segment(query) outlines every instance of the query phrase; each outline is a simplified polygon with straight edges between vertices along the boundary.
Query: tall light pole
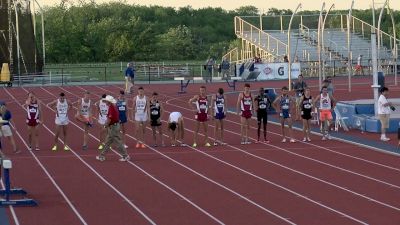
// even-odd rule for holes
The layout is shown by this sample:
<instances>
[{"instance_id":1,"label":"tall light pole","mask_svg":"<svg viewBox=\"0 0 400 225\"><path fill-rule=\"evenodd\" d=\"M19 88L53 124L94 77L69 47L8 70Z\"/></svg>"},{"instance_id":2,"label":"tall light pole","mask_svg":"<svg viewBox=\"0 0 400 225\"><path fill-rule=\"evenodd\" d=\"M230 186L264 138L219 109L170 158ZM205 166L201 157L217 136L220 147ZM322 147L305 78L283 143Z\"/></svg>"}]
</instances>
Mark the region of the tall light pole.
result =
<instances>
[{"instance_id":1,"label":"tall light pole","mask_svg":"<svg viewBox=\"0 0 400 225\"><path fill-rule=\"evenodd\" d=\"M354 4L354 0L353 0L350 8L347 20L347 39L348 57L348 91L351 92L351 85L352 67L352 62L351 45L351 23L352 11Z\"/></svg>"},{"instance_id":2,"label":"tall light pole","mask_svg":"<svg viewBox=\"0 0 400 225\"><path fill-rule=\"evenodd\" d=\"M43 66L45 66L46 60L45 43L45 37L44 22L44 18L43 9L37 0L34 0L38 6L41 14L41 21L42 37L42 46L43 62ZM34 26L36 26L35 24Z\"/></svg>"},{"instance_id":3,"label":"tall light pole","mask_svg":"<svg viewBox=\"0 0 400 225\"><path fill-rule=\"evenodd\" d=\"M323 67L322 72L323 77L324 81L326 79L325 76L325 53L324 36L324 32L326 20L330 11L334 8L334 4L332 4L329 9L328 9L326 13L323 21L321 31L322 29L321 35L321 39L322 39L321 43L322 47L322 54L323 52L322 57L323 55L322 62L322 69Z\"/></svg>"},{"instance_id":4,"label":"tall light pole","mask_svg":"<svg viewBox=\"0 0 400 225\"><path fill-rule=\"evenodd\" d=\"M325 7L325 2L323 2L320 13L318 23L318 29L317 33L318 43L318 58L319 64L318 62L319 76L319 90L321 90L322 86L322 76L321 57L321 32L322 18L322 14Z\"/></svg>"},{"instance_id":5,"label":"tall light pole","mask_svg":"<svg viewBox=\"0 0 400 225\"><path fill-rule=\"evenodd\" d=\"M292 86L291 81L291 61L292 63L291 56L291 45L290 34L292 21L294 17L297 12L302 6L302 5L303 4L299 3L292 15L289 24L287 36L288 42L288 77L289 85L288 83L289 89L289 90L293 89L290 87Z\"/></svg>"},{"instance_id":6,"label":"tall light pole","mask_svg":"<svg viewBox=\"0 0 400 225\"><path fill-rule=\"evenodd\" d=\"M381 43L382 41L380 37L381 37L381 30L380 30L382 15L383 17L383 12L386 7L387 3L388 5L388 0L386 0L383 5L381 9L378 21L377 37L378 43L377 57L378 63L378 68L381 72L380 57L380 49Z\"/></svg>"},{"instance_id":7,"label":"tall light pole","mask_svg":"<svg viewBox=\"0 0 400 225\"><path fill-rule=\"evenodd\" d=\"M20 75L21 77L20 62L20 47L19 30L19 19L17 7L16 5L17 1L15 0L13 2L13 3L15 14L16 25L15 23L16 30L16 34L17 50L17 65L18 69L16 70L18 71L19 85L21 84L20 81L21 83Z\"/></svg>"},{"instance_id":8,"label":"tall light pole","mask_svg":"<svg viewBox=\"0 0 400 225\"><path fill-rule=\"evenodd\" d=\"M371 49L372 57L373 77L373 83L372 87L374 91L374 108L375 116L377 116L378 112L377 113L378 108L378 104L377 103L379 95L379 90L380 86L378 84L378 76L377 53L376 46L376 29L375 24L376 26L375 19L375 5L374 0L372 0L372 8L373 20L373 24L371 34Z\"/></svg>"}]
</instances>

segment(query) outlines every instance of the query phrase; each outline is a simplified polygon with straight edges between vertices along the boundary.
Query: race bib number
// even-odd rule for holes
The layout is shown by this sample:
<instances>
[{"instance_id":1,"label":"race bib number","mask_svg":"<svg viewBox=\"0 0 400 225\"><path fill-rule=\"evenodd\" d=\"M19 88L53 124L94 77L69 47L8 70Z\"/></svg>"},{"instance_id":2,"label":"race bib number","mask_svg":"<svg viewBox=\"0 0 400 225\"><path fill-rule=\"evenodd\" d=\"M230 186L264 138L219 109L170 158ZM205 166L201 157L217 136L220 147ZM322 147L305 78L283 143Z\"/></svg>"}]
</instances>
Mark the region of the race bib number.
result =
<instances>
[{"instance_id":1,"label":"race bib number","mask_svg":"<svg viewBox=\"0 0 400 225\"><path fill-rule=\"evenodd\" d=\"M125 111L125 106L121 106L117 109L120 111Z\"/></svg>"},{"instance_id":2,"label":"race bib number","mask_svg":"<svg viewBox=\"0 0 400 225\"><path fill-rule=\"evenodd\" d=\"M158 111L156 110L154 110L150 113L153 115L158 115Z\"/></svg>"},{"instance_id":3,"label":"race bib number","mask_svg":"<svg viewBox=\"0 0 400 225\"><path fill-rule=\"evenodd\" d=\"M313 107L309 104L307 104L303 106L305 107L303 108L307 109L311 109Z\"/></svg>"},{"instance_id":4,"label":"race bib number","mask_svg":"<svg viewBox=\"0 0 400 225\"><path fill-rule=\"evenodd\" d=\"M260 105L259 108L262 109L266 109L266 105L264 104L262 105Z\"/></svg>"},{"instance_id":5,"label":"race bib number","mask_svg":"<svg viewBox=\"0 0 400 225\"><path fill-rule=\"evenodd\" d=\"M284 105L283 104L282 109L287 109L285 110L289 109L289 105Z\"/></svg>"}]
</instances>

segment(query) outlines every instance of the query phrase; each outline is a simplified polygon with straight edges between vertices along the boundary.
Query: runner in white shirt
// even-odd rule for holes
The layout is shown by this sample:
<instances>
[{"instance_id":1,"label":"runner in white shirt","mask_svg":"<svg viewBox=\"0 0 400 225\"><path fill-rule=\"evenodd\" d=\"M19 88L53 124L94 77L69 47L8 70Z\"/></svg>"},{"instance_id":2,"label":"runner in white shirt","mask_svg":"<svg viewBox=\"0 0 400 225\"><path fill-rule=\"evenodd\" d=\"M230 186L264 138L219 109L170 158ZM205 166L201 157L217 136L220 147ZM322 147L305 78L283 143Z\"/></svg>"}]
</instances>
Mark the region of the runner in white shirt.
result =
<instances>
[{"instance_id":1,"label":"runner in white shirt","mask_svg":"<svg viewBox=\"0 0 400 225\"><path fill-rule=\"evenodd\" d=\"M391 109L395 110L392 103L387 100L389 89L385 87L382 87L380 91L382 93L381 94L378 100L378 116L381 123L381 135L380 140L383 141L388 141L391 139L386 136L386 130L389 126L389 122Z\"/></svg>"},{"instance_id":2,"label":"runner in white shirt","mask_svg":"<svg viewBox=\"0 0 400 225\"><path fill-rule=\"evenodd\" d=\"M83 98L78 100L76 103L77 103L77 111L75 117L83 126L84 131L83 138L83 144L82 148L83 150L87 150L89 127L92 127L92 103L90 99L90 93L89 91L85 91Z\"/></svg>"},{"instance_id":3,"label":"runner in white shirt","mask_svg":"<svg viewBox=\"0 0 400 225\"><path fill-rule=\"evenodd\" d=\"M48 106L56 110L56 115L55 121L56 127L56 131L54 139L55 143L52 149L52 151L56 151L57 149L58 140L60 135L61 130L63 133L64 150L66 151L70 150L70 149L67 144L67 126L69 123L68 112L71 107L71 105L67 100L64 93L60 93L59 98L56 100L48 104Z\"/></svg>"},{"instance_id":4,"label":"runner in white shirt","mask_svg":"<svg viewBox=\"0 0 400 225\"><path fill-rule=\"evenodd\" d=\"M184 141L183 143L184 135L184 123L182 114L179 112L171 112L169 116L168 123L167 122L168 128L168 129L170 132L171 144L172 146L176 146L178 141L181 141L181 146L185 146Z\"/></svg>"},{"instance_id":5,"label":"runner in white shirt","mask_svg":"<svg viewBox=\"0 0 400 225\"><path fill-rule=\"evenodd\" d=\"M100 144L98 148L100 150L102 150L104 148L104 144L107 133L107 128L105 127L107 120L108 109L108 105L103 101L106 97L108 95L104 94L103 94L101 99L97 102L95 104L96 108L98 112L98 122L100 126L100 132L99 136Z\"/></svg>"},{"instance_id":6,"label":"runner in white shirt","mask_svg":"<svg viewBox=\"0 0 400 225\"><path fill-rule=\"evenodd\" d=\"M145 148L144 141L144 136L146 128L146 124L148 119L148 112L149 108L148 105L149 105L147 97L144 95L144 91L143 87L139 87L138 90L138 94L133 100L133 110L134 118L136 126L136 133L137 143L135 147L138 148Z\"/></svg>"}]
</instances>

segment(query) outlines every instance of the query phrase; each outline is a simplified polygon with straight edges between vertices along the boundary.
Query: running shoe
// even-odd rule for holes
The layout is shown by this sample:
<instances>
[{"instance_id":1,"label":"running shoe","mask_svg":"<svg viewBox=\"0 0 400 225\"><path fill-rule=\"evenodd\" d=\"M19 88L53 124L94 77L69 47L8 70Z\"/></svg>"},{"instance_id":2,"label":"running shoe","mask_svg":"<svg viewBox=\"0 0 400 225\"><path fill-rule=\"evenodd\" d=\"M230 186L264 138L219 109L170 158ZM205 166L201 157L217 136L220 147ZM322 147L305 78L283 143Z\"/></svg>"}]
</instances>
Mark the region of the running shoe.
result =
<instances>
[{"instance_id":1,"label":"running shoe","mask_svg":"<svg viewBox=\"0 0 400 225\"><path fill-rule=\"evenodd\" d=\"M311 140L308 136L307 138L307 141L310 142L311 142Z\"/></svg>"},{"instance_id":2,"label":"running shoe","mask_svg":"<svg viewBox=\"0 0 400 225\"><path fill-rule=\"evenodd\" d=\"M307 141L307 138L305 136L302 141L305 142Z\"/></svg>"},{"instance_id":3,"label":"running shoe","mask_svg":"<svg viewBox=\"0 0 400 225\"><path fill-rule=\"evenodd\" d=\"M385 142L390 141L390 138L385 137L381 137L380 140Z\"/></svg>"},{"instance_id":4,"label":"running shoe","mask_svg":"<svg viewBox=\"0 0 400 225\"><path fill-rule=\"evenodd\" d=\"M290 141L290 143L295 143L296 142L295 139L291 138Z\"/></svg>"},{"instance_id":5,"label":"running shoe","mask_svg":"<svg viewBox=\"0 0 400 225\"><path fill-rule=\"evenodd\" d=\"M180 145L181 147L185 147L188 146L184 143L181 143Z\"/></svg>"},{"instance_id":6,"label":"running shoe","mask_svg":"<svg viewBox=\"0 0 400 225\"><path fill-rule=\"evenodd\" d=\"M243 141L242 140L241 145L245 145L246 143L247 142Z\"/></svg>"},{"instance_id":7,"label":"running shoe","mask_svg":"<svg viewBox=\"0 0 400 225\"><path fill-rule=\"evenodd\" d=\"M100 162L105 161L105 157L100 155L98 156L96 156L96 160L100 161L102 161Z\"/></svg>"},{"instance_id":8,"label":"running shoe","mask_svg":"<svg viewBox=\"0 0 400 225\"><path fill-rule=\"evenodd\" d=\"M283 138L281 142L284 143L287 141L286 138Z\"/></svg>"},{"instance_id":9,"label":"running shoe","mask_svg":"<svg viewBox=\"0 0 400 225\"><path fill-rule=\"evenodd\" d=\"M69 151L70 150L69 146L65 145L64 147L64 151Z\"/></svg>"},{"instance_id":10,"label":"running shoe","mask_svg":"<svg viewBox=\"0 0 400 225\"><path fill-rule=\"evenodd\" d=\"M207 142L205 145L205 147L211 147L210 143Z\"/></svg>"},{"instance_id":11,"label":"running shoe","mask_svg":"<svg viewBox=\"0 0 400 225\"><path fill-rule=\"evenodd\" d=\"M264 140L264 144L265 143L269 144L271 142L268 140Z\"/></svg>"},{"instance_id":12,"label":"running shoe","mask_svg":"<svg viewBox=\"0 0 400 225\"><path fill-rule=\"evenodd\" d=\"M129 147L125 144L124 143L124 148L127 149Z\"/></svg>"},{"instance_id":13,"label":"running shoe","mask_svg":"<svg viewBox=\"0 0 400 225\"><path fill-rule=\"evenodd\" d=\"M214 146L218 146L218 143L216 142L213 143Z\"/></svg>"},{"instance_id":14,"label":"running shoe","mask_svg":"<svg viewBox=\"0 0 400 225\"><path fill-rule=\"evenodd\" d=\"M247 145L251 144L251 142L249 141L245 141L246 146Z\"/></svg>"},{"instance_id":15,"label":"running shoe","mask_svg":"<svg viewBox=\"0 0 400 225\"><path fill-rule=\"evenodd\" d=\"M175 144L171 144L172 148L173 147L177 146Z\"/></svg>"},{"instance_id":16,"label":"running shoe","mask_svg":"<svg viewBox=\"0 0 400 225\"><path fill-rule=\"evenodd\" d=\"M98 150L103 150L104 146L103 144L100 144L98 148Z\"/></svg>"},{"instance_id":17,"label":"running shoe","mask_svg":"<svg viewBox=\"0 0 400 225\"><path fill-rule=\"evenodd\" d=\"M87 145L83 145L82 148L82 150L86 151L88 148L88 146Z\"/></svg>"},{"instance_id":18,"label":"running shoe","mask_svg":"<svg viewBox=\"0 0 400 225\"><path fill-rule=\"evenodd\" d=\"M35 149L35 151L39 151L41 149L37 146Z\"/></svg>"},{"instance_id":19,"label":"running shoe","mask_svg":"<svg viewBox=\"0 0 400 225\"><path fill-rule=\"evenodd\" d=\"M193 143L192 147L196 148L197 147L197 143Z\"/></svg>"},{"instance_id":20,"label":"running shoe","mask_svg":"<svg viewBox=\"0 0 400 225\"><path fill-rule=\"evenodd\" d=\"M57 145L54 145L51 150L54 151L58 150L57 149Z\"/></svg>"},{"instance_id":21,"label":"running shoe","mask_svg":"<svg viewBox=\"0 0 400 225\"><path fill-rule=\"evenodd\" d=\"M145 148L147 147L142 143L140 146L140 148L144 149Z\"/></svg>"},{"instance_id":22,"label":"running shoe","mask_svg":"<svg viewBox=\"0 0 400 225\"><path fill-rule=\"evenodd\" d=\"M138 142L135 146L135 148L140 148L140 144Z\"/></svg>"},{"instance_id":23,"label":"running shoe","mask_svg":"<svg viewBox=\"0 0 400 225\"><path fill-rule=\"evenodd\" d=\"M124 156L126 157L121 157L119 160L119 161L124 162L129 161L130 160L130 156Z\"/></svg>"},{"instance_id":24,"label":"running shoe","mask_svg":"<svg viewBox=\"0 0 400 225\"><path fill-rule=\"evenodd\" d=\"M323 141L327 140L325 135L323 135L322 139Z\"/></svg>"},{"instance_id":25,"label":"running shoe","mask_svg":"<svg viewBox=\"0 0 400 225\"><path fill-rule=\"evenodd\" d=\"M327 134L326 136L328 140L331 140L332 138L330 134Z\"/></svg>"},{"instance_id":26,"label":"running shoe","mask_svg":"<svg viewBox=\"0 0 400 225\"><path fill-rule=\"evenodd\" d=\"M28 148L29 151L32 151L32 147L30 145Z\"/></svg>"}]
</instances>

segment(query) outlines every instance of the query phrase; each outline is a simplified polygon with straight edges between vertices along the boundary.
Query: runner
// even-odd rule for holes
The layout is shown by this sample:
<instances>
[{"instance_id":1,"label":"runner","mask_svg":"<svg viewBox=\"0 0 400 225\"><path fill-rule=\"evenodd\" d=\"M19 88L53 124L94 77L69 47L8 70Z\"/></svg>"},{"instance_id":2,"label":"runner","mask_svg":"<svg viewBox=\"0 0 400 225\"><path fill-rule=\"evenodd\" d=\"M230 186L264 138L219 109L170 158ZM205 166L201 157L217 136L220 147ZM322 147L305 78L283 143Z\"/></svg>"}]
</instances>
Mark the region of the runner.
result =
<instances>
[{"instance_id":1,"label":"runner","mask_svg":"<svg viewBox=\"0 0 400 225\"><path fill-rule=\"evenodd\" d=\"M103 150L104 146L105 139L107 134L107 129L105 126L107 119L108 110L108 106L104 100L107 95L105 94L103 94L101 99L97 102L95 104L96 108L98 112L98 120L97 120L100 126L100 132L99 136L100 144L98 148L98 150Z\"/></svg>"},{"instance_id":2,"label":"runner","mask_svg":"<svg viewBox=\"0 0 400 225\"><path fill-rule=\"evenodd\" d=\"M10 121L12 117L11 113L7 108L5 103L4 102L0 102L0 137L2 137L2 136L8 139L10 142L12 146L14 154L15 153L20 153L15 142L12 132Z\"/></svg>"},{"instance_id":3,"label":"runner","mask_svg":"<svg viewBox=\"0 0 400 225\"><path fill-rule=\"evenodd\" d=\"M90 92L85 90L83 98L77 101L77 111L75 117L75 119L79 121L83 126L84 131L83 136L83 143L82 147L83 151L88 149L87 142L88 144L88 138L89 128L93 126L92 117L92 104L90 98Z\"/></svg>"},{"instance_id":4,"label":"runner","mask_svg":"<svg viewBox=\"0 0 400 225\"><path fill-rule=\"evenodd\" d=\"M150 101L150 108L149 113L150 123L152 130L153 135L154 147L157 147L157 141L156 136L158 130L160 141L161 139L161 146L164 146L164 143L161 119L163 112L163 110L162 103L158 101L158 93L154 92Z\"/></svg>"},{"instance_id":5,"label":"runner","mask_svg":"<svg viewBox=\"0 0 400 225\"><path fill-rule=\"evenodd\" d=\"M132 90L134 86L135 69L133 63L134 62L129 62L125 71L125 91L127 94L131 94L133 92Z\"/></svg>"},{"instance_id":6,"label":"runner","mask_svg":"<svg viewBox=\"0 0 400 225\"><path fill-rule=\"evenodd\" d=\"M325 85L322 88L322 93L316 97L314 101L314 105L319 102L320 119L321 123L321 130L322 136L323 134L322 140L331 139L331 137L329 134L330 127L332 124L333 119L332 115L332 111L335 106L336 102L335 98L330 94L328 93L328 89Z\"/></svg>"},{"instance_id":7,"label":"runner","mask_svg":"<svg viewBox=\"0 0 400 225\"><path fill-rule=\"evenodd\" d=\"M261 124L263 124L263 130L264 142L269 143L267 139L267 130L268 116L267 111L270 106L271 106L271 102L268 96L265 92L264 88L260 88L259 93L259 95L255 97L254 101L255 111L257 112L257 116L258 130L257 142L260 142Z\"/></svg>"},{"instance_id":8,"label":"runner","mask_svg":"<svg viewBox=\"0 0 400 225\"><path fill-rule=\"evenodd\" d=\"M303 131L304 135L303 142L307 141L309 142L311 141L310 136L311 131L310 128L310 121L312 118L313 106L313 102L312 97L310 94L310 90L307 86L305 89L304 95L301 97L298 111L299 111L303 120Z\"/></svg>"},{"instance_id":9,"label":"runner","mask_svg":"<svg viewBox=\"0 0 400 225\"><path fill-rule=\"evenodd\" d=\"M136 133L137 143L135 147L138 148L145 148L144 142L144 138L146 127L146 123L148 119L148 102L147 98L144 94L144 90L143 87L139 87L138 90L138 94L134 99L133 101L134 119L136 123Z\"/></svg>"},{"instance_id":10,"label":"runner","mask_svg":"<svg viewBox=\"0 0 400 225\"><path fill-rule=\"evenodd\" d=\"M168 123L168 128L170 132L171 144L172 147L176 146L178 141L182 142L181 143L181 146L186 146L183 141L184 139L184 123L182 114L179 112L171 112L169 116Z\"/></svg>"},{"instance_id":11,"label":"runner","mask_svg":"<svg viewBox=\"0 0 400 225\"><path fill-rule=\"evenodd\" d=\"M195 118L196 122L194 134L193 147L197 147L197 142L199 130L202 124L203 128L205 139L205 144L206 148L211 146L209 142L208 135L208 115L209 103L208 99L206 95L206 87L201 85L200 90L200 94L195 96L189 100L189 107L190 107L194 110L195 114ZM195 104L196 108L193 108Z\"/></svg>"},{"instance_id":12,"label":"runner","mask_svg":"<svg viewBox=\"0 0 400 225\"><path fill-rule=\"evenodd\" d=\"M35 150L40 150L39 146L38 135L39 137L38 125L41 124L40 120L39 120L41 112L41 107L39 102L33 92L29 92L28 94L28 98L22 107L26 108L27 113L27 117L26 121L28 133L28 150L32 150L32 146L35 146Z\"/></svg>"},{"instance_id":13,"label":"runner","mask_svg":"<svg viewBox=\"0 0 400 225\"><path fill-rule=\"evenodd\" d=\"M57 149L58 139L62 130L63 136L64 150L69 152L70 148L67 144L67 127L69 123L68 112L68 111L71 107L71 105L67 100L64 93L60 93L59 98L48 104L49 107L55 109L56 111L56 116L55 121L56 127L56 131L54 139L55 143L52 149L52 151L56 151Z\"/></svg>"},{"instance_id":14,"label":"runner","mask_svg":"<svg viewBox=\"0 0 400 225\"><path fill-rule=\"evenodd\" d=\"M125 125L127 122L127 103L125 97L125 92L122 90L120 90L120 95L119 93L118 99L116 103L117 108L119 113L119 119L121 135L121 139L124 144L124 148L128 148L125 141L126 129Z\"/></svg>"},{"instance_id":15,"label":"runner","mask_svg":"<svg viewBox=\"0 0 400 225\"><path fill-rule=\"evenodd\" d=\"M283 136L282 142L286 142L285 127L285 121L288 125L289 129L290 142L293 143L296 141L293 138L292 124L291 111L291 106L295 103L295 99L292 97L288 95L288 89L285 85L281 90L282 90L282 94L278 97L274 101L273 105L277 112L281 112L279 114L281 126L282 138Z\"/></svg>"},{"instance_id":16,"label":"runner","mask_svg":"<svg viewBox=\"0 0 400 225\"><path fill-rule=\"evenodd\" d=\"M224 90L223 88L219 88L217 94L212 96L212 105L215 107L211 107L213 117L212 117L215 123L214 128L214 138L215 136L214 146L218 145L218 144L222 145L226 145L226 143L224 143L224 120L226 116L227 103L227 99L225 95L224 94Z\"/></svg>"},{"instance_id":17,"label":"runner","mask_svg":"<svg viewBox=\"0 0 400 225\"><path fill-rule=\"evenodd\" d=\"M253 112L253 100L250 91L250 84L246 83L244 86L244 90L243 92L239 94L237 104L237 114L242 116L241 117L241 144L251 144L248 137L250 122Z\"/></svg>"}]
</instances>

